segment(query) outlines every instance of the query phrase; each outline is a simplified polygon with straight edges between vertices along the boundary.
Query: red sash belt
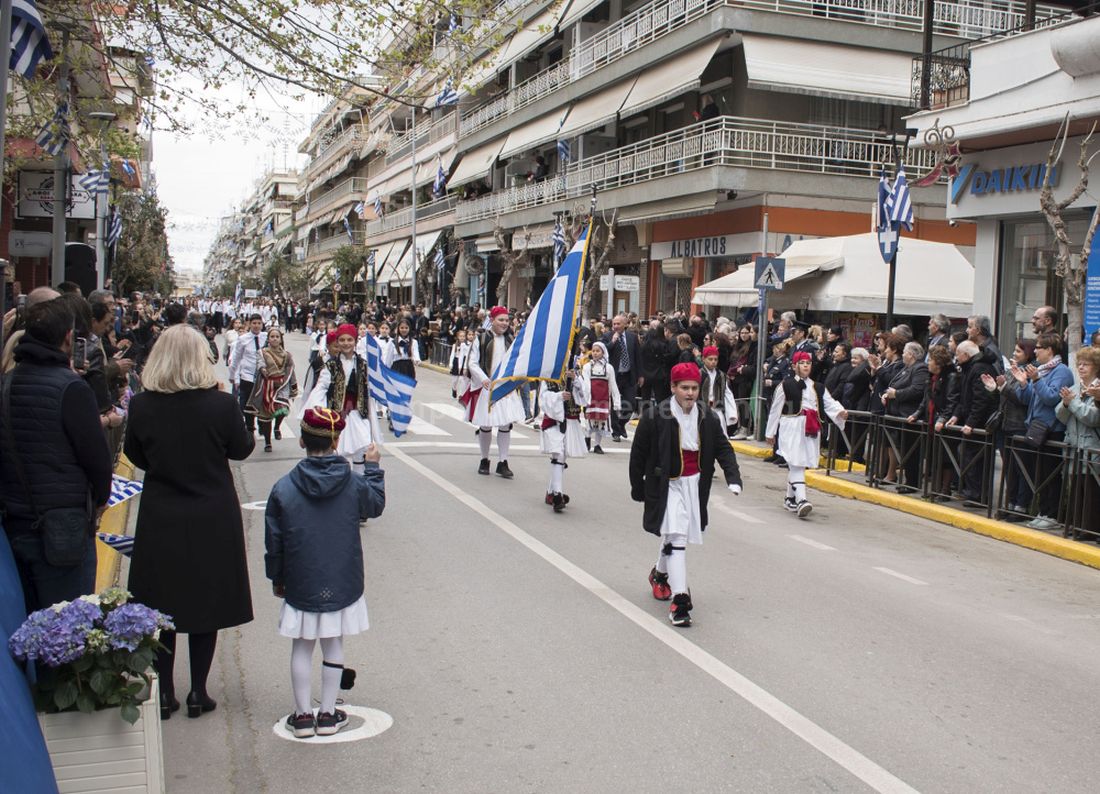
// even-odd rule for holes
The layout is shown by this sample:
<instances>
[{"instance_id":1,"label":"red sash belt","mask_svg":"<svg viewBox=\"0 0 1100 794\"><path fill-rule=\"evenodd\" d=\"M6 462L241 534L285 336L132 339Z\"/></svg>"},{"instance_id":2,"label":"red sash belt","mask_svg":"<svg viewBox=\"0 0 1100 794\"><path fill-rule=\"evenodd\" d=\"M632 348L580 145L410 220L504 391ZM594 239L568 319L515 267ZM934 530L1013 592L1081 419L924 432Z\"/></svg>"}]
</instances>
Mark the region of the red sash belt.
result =
<instances>
[{"instance_id":1,"label":"red sash belt","mask_svg":"<svg viewBox=\"0 0 1100 794\"><path fill-rule=\"evenodd\" d=\"M805 433L807 437L817 437L820 431L821 425L818 413L815 409L802 409L802 414L805 418Z\"/></svg>"},{"instance_id":2,"label":"red sash belt","mask_svg":"<svg viewBox=\"0 0 1100 794\"><path fill-rule=\"evenodd\" d=\"M541 429L546 430L558 424L558 422L552 418L544 414L541 424Z\"/></svg>"},{"instance_id":3,"label":"red sash belt","mask_svg":"<svg viewBox=\"0 0 1100 794\"><path fill-rule=\"evenodd\" d=\"M681 477L688 477L699 473L699 451L681 450L682 458L682 466Z\"/></svg>"}]
</instances>

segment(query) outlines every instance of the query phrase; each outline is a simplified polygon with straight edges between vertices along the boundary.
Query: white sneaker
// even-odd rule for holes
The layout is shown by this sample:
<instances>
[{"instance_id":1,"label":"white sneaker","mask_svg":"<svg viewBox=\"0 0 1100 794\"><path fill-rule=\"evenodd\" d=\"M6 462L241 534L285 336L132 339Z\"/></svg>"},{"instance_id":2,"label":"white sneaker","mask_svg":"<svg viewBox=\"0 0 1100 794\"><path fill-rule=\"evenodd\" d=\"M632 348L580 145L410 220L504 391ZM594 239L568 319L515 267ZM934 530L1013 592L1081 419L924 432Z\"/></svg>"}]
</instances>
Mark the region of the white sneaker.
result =
<instances>
[{"instance_id":1,"label":"white sneaker","mask_svg":"<svg viewBox=\"0 0 1100 794\"><path fill-rule=\"evenodd\" d=\"M793 497L788 496L784 498L784 506L788 511L792 512L796 512L799 508L798 504Z\"/></svg>"},{"instance_id":2,"label":"white sneaker","mask_svg":"<svg viewBox=\"0 0 1100 794\"><path fill-rule=\"evenodd\" d=\"M803 500L797 504L797 514L799 518L804 518L812 511L813 507L809 501Z\"/></svg>"},{"instance_id":3,"label":"white sneaker","mask_svg":"<svg viewBox=\"0 0 1100 794\"><path fill-rule=\"evenodd\" d=\"M1038 530L1051 530L1058 526L1058 523L1054 520L1039 513L1036 518L1026 524L1027 527Z\"/></svg>"}]
</instances>

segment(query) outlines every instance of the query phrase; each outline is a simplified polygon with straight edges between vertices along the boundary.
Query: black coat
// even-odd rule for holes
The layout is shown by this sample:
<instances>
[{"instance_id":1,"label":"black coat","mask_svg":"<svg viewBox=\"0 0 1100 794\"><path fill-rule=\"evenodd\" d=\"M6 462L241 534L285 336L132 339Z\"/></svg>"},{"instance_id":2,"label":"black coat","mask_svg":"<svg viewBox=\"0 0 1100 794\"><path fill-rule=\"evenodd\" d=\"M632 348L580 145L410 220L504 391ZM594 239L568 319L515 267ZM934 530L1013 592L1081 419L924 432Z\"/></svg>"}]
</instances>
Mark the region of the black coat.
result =
<instances>
[{"instance_id":1,"label":"black coat","mask_svg":"<svg viewBox=\"0 0 1100 794\"><path fill-rule=\"evenodd\" d=\"M871 396L869 404L869 409L871 413L880 415L885 413L885 408L881 399L893 378L904 368L903 362L899 358L892 362L884 361L878 369L872 376L871 383Z\"/></svg>"},{"instance_id":2,"label":"black coat","mask_svg":"<svg viewBox=\"0 0 1100 794\"><path fill-rule=\"evenodd\" d=\"M889 387L897 390L894 399L888 401L887 413L893 416L906 418L912 415L918 414L928 388L929 378L929 371L927 366L923 361L918 361L911 366L905 367L891 380Z\"/></svg>"},{"instance_id":3,"label":"black coat","mask_svg":"<svg viewBox=\"0 0 1100 794\"><path fill-rule=\"evenodd\" d=\"M857 366L851 368L852 370L846 378L843 395L841 402L847 410L868 411L871 397L871 381L872 375L868 361L865 360Z\"/></svg>"},{"instance_id":4,"label":"black coat","mask_svg":"<svg viewBox=\"0 0 1100 794\"><path fill-rule=\"evenodd\" d=\"M845 359L839 362L833 362L833 366L829 370L825 378L824 385L825 389L838 401L844 404L843 400L845 389L848 379L853 373L853 367L851 366L850 359Z\"/></svg>"},{"instance_id":5,"label":"black coat","mask_svg":"<svg viewBox=\"0 0 1100 794\"><path fill-rule=\"evenodd\" d=\"M983 374L994 375L993 354L985 353L970 359L960 366L959 400L954 412L957 425L980 429L984 429L988 418L995 408L999 400L997 393L988 391L980 379Z\"/></svg>"},{"instance_id":6,"label":"black coat","mask_svg":"<svg viewBox=\"0 0 1100 794\"><path fill-rule=\"evenodd\" d=\"M640 357L641 376L649 383L669 381L671 368L675 360L675 348L662 336L658 338L647 338L641 346Z\"/></svg>"},{"instance_id":7,"label":"black coat","mask_svg":"<svg viewBox=\"0 0 1100 794\"><path fill-rule=\"evenodd\" d=\"M659 535L667 506L669 478L678 476L681 470L679 424L671 412L670 398L643 412L630 453L629 471L632 500L644 503L643 528L648 532ZM723 470L727 484L741 485L741 478L735 454L727 439L723 420L710 408L697 403L699 410L699 488L701 525L704 530L708 523L707 505L717 460Z\"/></svg>"},{"instance_id":8,"label":"black coat","mask_svg":"<svg viewBox=\"0 0 1100 794\"><path fill-rule=\"evenodd\" d=\"M131 461L145 472L128 585L136 600L170 615L181 633L202 633L250 622L253 617L241 510L229 461L247 458L256 443L246 428L238 402L232 395L213 389L166 394L145 391L131 399L124 450Z\"/></svg>"}]
</instances>

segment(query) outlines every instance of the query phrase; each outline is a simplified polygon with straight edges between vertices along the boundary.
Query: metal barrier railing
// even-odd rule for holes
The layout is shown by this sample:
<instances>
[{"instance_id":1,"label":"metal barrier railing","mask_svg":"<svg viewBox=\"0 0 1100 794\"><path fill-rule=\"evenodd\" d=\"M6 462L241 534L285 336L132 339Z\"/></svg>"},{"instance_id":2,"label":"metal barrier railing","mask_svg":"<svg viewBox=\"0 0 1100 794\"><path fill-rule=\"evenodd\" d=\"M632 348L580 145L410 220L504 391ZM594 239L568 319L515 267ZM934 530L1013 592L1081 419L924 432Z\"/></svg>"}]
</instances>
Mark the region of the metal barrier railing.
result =
<instances>
[{"instance_id":1,"label":"metal barrier railing","mask_svg":"<svg viewBox=\"0 0 1100 794\"><path fill-rule=\"evenodd\" d=\"M1063 526L1063 536L1071 539L1100 542L1100 450L1092 449L1075 449L1069 466L1064 467L1065 481L1064 486L1067 499L1067 514Z\"/></svg>"},{"instance_id":2,"label":"metal barrier railing","mask_svg":"<svg viewBox=\"0 0 1100 794\"><path fill-rule=\"evenodd\" d=\"M1043 516L1066 528L1071 512L1063 491L1063 484L1067 473L1072 474L1076 466L1079 451L1062 442L1049 441L1037 450L1024 436L1010 436L1005 438L1003 454L1004 464L999 492L1000 498L999 513L1009 517Z\"/></svg>"},{"instance_id":3,"label":"metal barrier railing","mask_svg":"<svg viewBox=\"0 0 1100 794\"><path fill-rule=\"evenodd\" d=\"M440 366L449 367L452 349L453 345L441 342L438 338L433 338L429 353L429 363Z\"/></svg>"}]
</instances>

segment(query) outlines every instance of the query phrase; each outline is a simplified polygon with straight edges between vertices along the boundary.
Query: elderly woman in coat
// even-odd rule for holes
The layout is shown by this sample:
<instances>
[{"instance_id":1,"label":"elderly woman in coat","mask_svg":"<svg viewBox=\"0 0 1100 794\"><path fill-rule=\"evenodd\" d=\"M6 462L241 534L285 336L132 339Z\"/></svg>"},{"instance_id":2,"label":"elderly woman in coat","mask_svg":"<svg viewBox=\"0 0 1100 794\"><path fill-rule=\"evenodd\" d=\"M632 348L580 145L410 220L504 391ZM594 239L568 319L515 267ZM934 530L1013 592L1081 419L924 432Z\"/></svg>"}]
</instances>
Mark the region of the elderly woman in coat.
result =
<instances>
[{"instance_id":1,"label":"elderly woman in coat","mask_svg":"<svg viewBox=\"0 0 1100 794\"><path fill-rule=\"evenodd\" d=\"M1083 452L1081 464L1073 474L1075 500L1072 514L1073 536L1095 541L1100 540L1100 485L1097 481L1100 476L1100 407L1087 390L1095 391L1100 385L1100 349L1089 347L1078 350L1076 358L1076 369L1079 383L1074 387L1065 387L1060 390L1061 399L1055 409L1056 417L1066 425L1065 443Z\"/></svg>"},{"instance_id":2,"label":"elderly woman in coat","mask_svg":"<svg viewBox=\"0 0 1100 794\"><path fill-rule=\"evenodd\" d=\"M909 342L904 345L902 359L904 366L891 380L883 395L887 415L902 418L909 419L918 413L929 384L929 372L924 360L925 351L919 343ZM920 486L921 456L914 448L920 444L920 434L916 431L904 430L898 434L894 445L889 446L890 469L896 481L898 466L904 470L905 484L897 484L898 493L913 493Z\"/></svg>"}]
</instances>

